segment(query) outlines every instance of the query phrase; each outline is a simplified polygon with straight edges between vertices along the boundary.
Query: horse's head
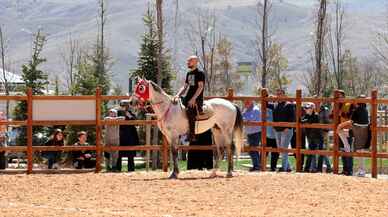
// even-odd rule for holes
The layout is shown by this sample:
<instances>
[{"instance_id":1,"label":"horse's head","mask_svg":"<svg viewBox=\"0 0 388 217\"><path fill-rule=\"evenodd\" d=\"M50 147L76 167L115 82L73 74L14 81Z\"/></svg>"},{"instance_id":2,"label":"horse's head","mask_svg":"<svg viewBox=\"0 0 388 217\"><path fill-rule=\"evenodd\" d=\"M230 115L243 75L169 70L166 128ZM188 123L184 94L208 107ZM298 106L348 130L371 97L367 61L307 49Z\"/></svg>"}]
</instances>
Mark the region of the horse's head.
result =
<instances>
[{"instance_id":1,"label":"horse's head","mask_svg":"<svg viewBox=\"0 0 388 217\"><path fill-rule=\"evenodd\" d=\"M133 94L130 98L130 105L133 106L140 107L138 108L144 109L150 101L150 82L144 79L138 79L134 89L134 93Z\"/></svg>"},{"instance_id":2,"label":"horse's head","mask_svg":"<svg viewBox=\"0 0 388 217\"><path fill-rule=\"evenodd\" d=\"M135 86L134 95L135 96L142 102L145 103L145 102L150 100L150 82L144 79L139 79L136 84Z\"/></svg>"}]
</instances>

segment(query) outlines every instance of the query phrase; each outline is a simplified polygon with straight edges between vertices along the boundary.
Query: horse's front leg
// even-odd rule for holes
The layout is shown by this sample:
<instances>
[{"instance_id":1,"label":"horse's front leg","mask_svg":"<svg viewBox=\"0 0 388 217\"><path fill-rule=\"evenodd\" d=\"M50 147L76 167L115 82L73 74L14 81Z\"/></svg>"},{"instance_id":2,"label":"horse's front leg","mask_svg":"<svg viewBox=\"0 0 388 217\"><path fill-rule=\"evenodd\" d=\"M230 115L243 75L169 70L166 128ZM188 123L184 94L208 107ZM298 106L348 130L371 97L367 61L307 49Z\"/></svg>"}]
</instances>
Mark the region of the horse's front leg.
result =
<instances>
[{"instance_id":1,"label":"horse's front leg","mask_svg":"<svg viewBox=\"0 0 388 217\"><path fill-rule=\"evenodd\" d=\"M177 179L178 177L179 172L178 161L178 146L177 148L178 143L178 139L173 139L171 143L172 158L173 164L173 170L170 175L169 178L172 179Z\"/></svg>"}]
</instances>

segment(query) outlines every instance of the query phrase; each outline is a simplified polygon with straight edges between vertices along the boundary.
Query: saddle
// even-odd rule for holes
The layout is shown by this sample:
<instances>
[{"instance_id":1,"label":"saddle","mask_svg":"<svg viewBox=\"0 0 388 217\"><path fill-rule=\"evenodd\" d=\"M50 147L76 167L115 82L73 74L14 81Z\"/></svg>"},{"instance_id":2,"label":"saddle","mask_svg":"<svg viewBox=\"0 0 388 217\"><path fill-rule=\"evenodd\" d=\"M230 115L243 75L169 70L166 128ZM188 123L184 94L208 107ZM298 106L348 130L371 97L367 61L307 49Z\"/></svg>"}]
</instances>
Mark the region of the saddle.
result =
<instances>
[{"instance_id":1,"label":"saddle","mask_svg":"<svg viewBox=\"0 0 388 217\"><path fill-rule=\"evenodd\" d=\"M196 117L196 121L202 121L210 119L214 114L214 110L213 107L205 102L203 106L202 107L202 112L199 112L197 107L197 113L198 115Z\"/></svg>"},{"instance_id":2,"label":"saddle","mask_svg":"<svg viewBox=\"0 0 388 217\"><path fill-rule=\"evenodd\" d=\"M196 117L196 121L205 121L210 119L214 114L214 110L212 106L206 103L206 101L205 101L202 107L202 112L199 112L198 108L195 109L197 109L197 113L198 115ZM186 110L186 108L182 103L180 100L177 102L173 102L175 103L179 103L182 109L185 110Z\"/></svg>"}]
</instances>

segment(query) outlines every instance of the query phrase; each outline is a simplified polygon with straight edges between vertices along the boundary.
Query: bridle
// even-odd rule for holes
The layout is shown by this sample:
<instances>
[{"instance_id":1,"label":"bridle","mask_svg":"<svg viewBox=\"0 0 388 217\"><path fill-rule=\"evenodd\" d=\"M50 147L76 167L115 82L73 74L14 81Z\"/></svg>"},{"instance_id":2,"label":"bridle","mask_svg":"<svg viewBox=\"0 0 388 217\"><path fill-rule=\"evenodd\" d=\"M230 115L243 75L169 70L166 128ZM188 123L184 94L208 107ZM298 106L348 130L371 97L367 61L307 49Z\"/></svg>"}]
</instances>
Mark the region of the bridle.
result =
<instances>
[{"instance_id":1,"label":"bridle","mask_svg":"<svg viewBox=\"0 0 388 217\"><path fill-rule=\"evenodd\" d=\"M140 103L140 108L142 109L146 109L155 107L159 107L165 103L169 103L167 108L163 113L159 119L158 117L158 122L160 122L166 118L170 110L171 110L172 104L171 100L167 101L163 101L163 100L157 102L153 102L150 98L150 92L149 85L150 83L142 79L137 83L135 87L135 91L134 96L139 99Z\"/></svg>"}]
</instances>

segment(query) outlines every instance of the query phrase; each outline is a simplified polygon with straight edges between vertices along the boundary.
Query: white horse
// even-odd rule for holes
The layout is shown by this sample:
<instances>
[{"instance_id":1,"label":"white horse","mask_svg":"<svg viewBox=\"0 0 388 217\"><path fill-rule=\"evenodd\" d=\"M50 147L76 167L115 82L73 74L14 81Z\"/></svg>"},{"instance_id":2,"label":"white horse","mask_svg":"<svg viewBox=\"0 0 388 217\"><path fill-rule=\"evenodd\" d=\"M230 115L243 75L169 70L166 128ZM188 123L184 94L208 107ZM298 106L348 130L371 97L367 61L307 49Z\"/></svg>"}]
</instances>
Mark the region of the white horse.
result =
<instances>
[{"instance_id":1,"label":"white horse","mask_svg":"<svg viewBox=\"0 0 388 217\"><path fill-rule=\"evenodd\" d=\"M181 103L177 103L173 102L173 98L164 92L158 85L151 81L139 79L135 87L135 91L130 100L132 104L144 104L146 101L150 103L158 119L158 126L160 130L166 138L171 147L173 160L173 170L169 178L177 178L179 172L177 158L178 152L177 148L180 136L189 133L189 126L185 110ZM216 98L204 102L204 104L210 107L214 113L212 117L200 123L202 129L195 131L199 133L212 129L214 143L216 144L217 150L213 152L215 157L215 167L210 177L216 177L220 158L220 147L226 147L228 155L228 164L227 177L232 177L233 163L233 157L232 148L233 138L235 139L234 143L237 157L240 153L243 141L243 135L242 131L243 125L243 121L240 110L236 105L224 99Z\"/></svg>"}]
</instances>

